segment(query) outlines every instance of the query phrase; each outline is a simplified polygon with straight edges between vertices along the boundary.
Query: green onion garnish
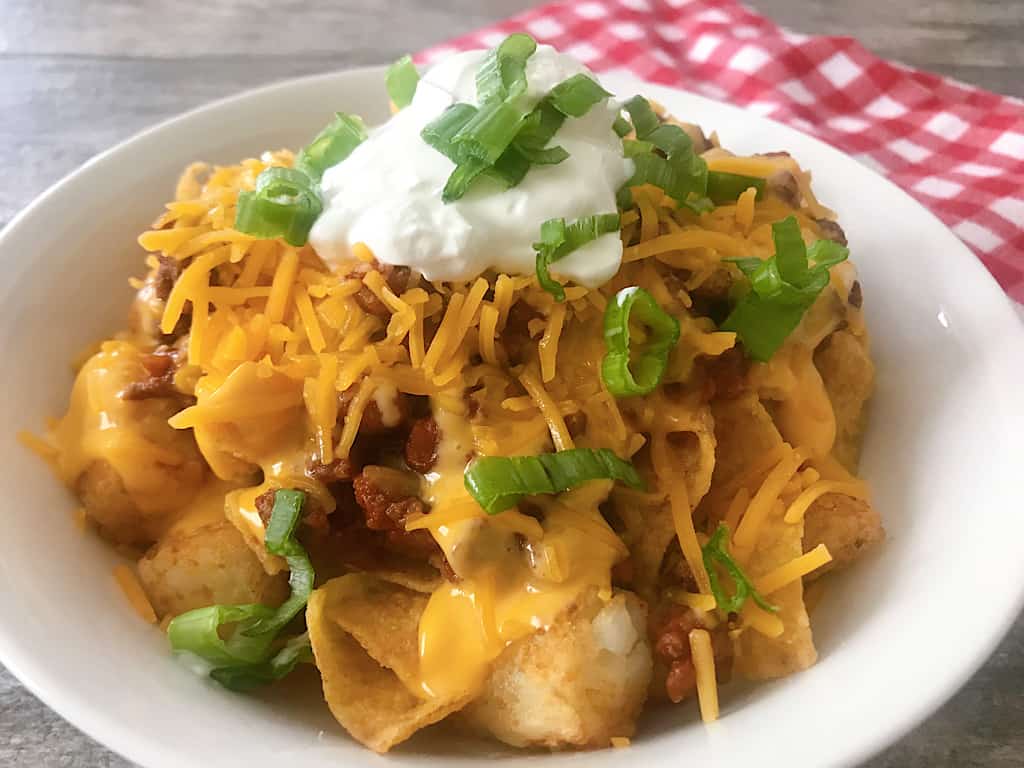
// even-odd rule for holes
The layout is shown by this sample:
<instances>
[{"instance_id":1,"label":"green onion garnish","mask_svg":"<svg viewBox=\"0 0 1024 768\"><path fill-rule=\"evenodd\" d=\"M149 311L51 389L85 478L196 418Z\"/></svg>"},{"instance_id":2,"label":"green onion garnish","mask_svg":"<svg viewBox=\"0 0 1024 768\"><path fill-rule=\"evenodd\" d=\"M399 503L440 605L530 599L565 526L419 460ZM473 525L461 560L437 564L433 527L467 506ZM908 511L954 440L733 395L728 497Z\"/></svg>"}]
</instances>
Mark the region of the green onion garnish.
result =
<instances>
[{"instance_id":1,"label":"green onion garnish","mask_svg":"<svg viewBox=\"0 0 1024 768\"><path fill-rule=\"evenodd\" d=\"M555 164L568 157L568 153L561 147L548 147L547 145L564 123L565 115L553 106L547 98L540 102L526 118L515 139L512 148L533 164Z\"/></svg>"},{"instance_id":2,"label":"green onion garnish","mask_svg":"<svg viewBox=\"0 0 1024 768\"><path fill-rule=\"evenodd\" d=\"M278 608L258 604L238 605L215 605L186 612L174 618L168 627L168 636L173 651L195 654L212 666L211 677L229 688L243 690L278 679L291 670L298 662L308 658L308 639L295 638L276 651L279 632L305 607L313 587L314 570L306 552L296 539L294 533L306 495L296 490L277 490L265 537L267 551L285 557L290 570L289 583L292 595Z\"/></svg>"},{"instance_id":3,"label":"green onion garnish","mask_svg":"<svg viewBox=\"0 0 1024 768\"><path fill-rule=\"evenodd\" d=\"M569 78L556 85L548 94L546 98L553 107L567 117L582 117L595 105L612 95L605 90L595 81L587 75L580 73Z\"/></svg>"},{"instance_id":4,"label":"green onion garnish","mask_svg":"<svg viewBox=\"0 0 1024 768\"><path fill-rule=\"evenodd\" d=\"M252 690L279 680L286 676L301 662L314 662L308 631L287 641L284 646L267 661L260 663L215 668L210 673L210 677L228 689L242 692Z\"/></svg>"},{"instance_id":5,"label":"green onion garnish","mask_svg":"<svg viewBox=\"0 0 1024 768\"><path fill-rule=\"evenodd\" d=\"M477 98L480 105L512 99L516 99L526 91L526 62L536 49L536 41L526 33L513 33L488 53L476 75Z\"/></svg>"},{"instance_id":6,"label":"green onion garnish","mask_svg":"<svg viewBox=\"0 0 1024 768\"><path fill-rule=\"evenodd\" d=\"M484 172L485 175L495 180L505 188L510 188L519 184L525 177L531 166L531 162L514 144L504 152L495 164Z\"/></svg>"},{"instance_id":7,"label":"green onion garnish","mask_svg":"<svg viewBox=\"0 0 1024 768\"><path fill-rule=\"evenodd\" d=\"M624 137L630 133L633 129L631 123L619 114L616 118L613 124L613 130L620 138Z\"/></svg>"},{"instance_id":8,"label":"green onion garnish","mask_svg":"<svg viewBox=\"0 0 1024 768\"><path fill-rule=\"evenodd\" d=\"M677 202L699 213L714 207L707 198L708 174L706 162L693 151L692 140L680 126L661 123L647 100L637 95L624 104L624 109L630 114L638 142L624 147L624 153L635 161L635 173L618 192L618 204L625 208L632 204L631 187L650 184L660 188ZM641 150L650 146L650 154L644 154Z\"/></svg>"},{"instance_id":9,"label":"green onion garnish","mask_svg":"<svg viewBox=\"0 0 1024 768\"><path fill-rule=\"evenodd\" d=\"M705 209L704 192L706 188L707 168L703 159L693 154L666 158L654 153L632 155L635 169L633 175L623 186L619 194L619 203L631 204L630 187L650 184L659 188L679 203L699 212Z\"/></svg>"},{"instance_id":10,"label":"green onion garnish","mask_svg":"<svg viewBox=\"0 0 1024 768\"><path fill-rule=\"evenodd\" d=\"M402 109L411 103L419 81L419 75L409 55L405 55L392 64L385 75L386 88L390 99L397 109Z\"/></svg>"},{"instance_id":11,"label":"green onion garnish","mask_svg":"<svg viewBox=\"0 0 1024 768\"><path fill-rule=\"evenodd\" d=\"M457 103L450 106L440 115L425 126L421 132L421 136L426 143L453 161L457 162L452 141L455 136L477 113L477 108L469 104L463 103Z\"/></svg>"},{"instance_id":12,"label":"green onion garnish","mask_svg":"<svg viewBox=\"0 0 1024 768\"><path fill-rule=\"evenodd\" d=\"M764 261L754 258L732 260L749 279L751 290L739 300L720 328L738 335L750 357L761 362L769 360L799 323L806 311L829 282L828 269L847 258L849 249L830 240L818 240L808 249L805 245L796 219L792 216L772 225L775 254Z\"/></svg>"},{"instance_id":13,"label":"green onion garnish","mask_svg":"<svg viewBox=\"0 0 1024 768\"><path fill-rule=\"evenodd\" d=\"M741 194L751 187L756 188L756 199L763 199L766 182L764 178L755 177L719 171L708 171L707 196L716 204L735 202Z\"/></svg>"},{"instance_id":14,"label":"green onion garnish","mask_svg":"<svg viewBox=\"0 0 1024 768\"><path fill-rule=\"evenodd\" d=\"M463 196L477 177L483 175L493 179L506 188L519 184L533 165L552 165L564 161L569 155L563 147L548 145L567 117L581 117L594 105L610 95L591 78L580 73L558 84L530 111L526 105L526 63L536 49L536 42L528 35L516 32L488 53L476 75L478 107L456 103L424 128L421 135L424 140L455 163L456 167L447 181L441 197L447 204Z\"/></svg>"},{"instance_id":15,"label":"green onion garnish","mask_svg":"<svg viewBox=\"0 0 1024 768\"><path fill-rule=\"evenodd\" d=\"M549 272L549 266L586 244L606 234L617 232L620 228L620 218L617 212L593 215L579 219L570 225L562 218L546 220L541 226L540 241L533 244L536 254L536 272L539 284L559 301L564 301L565 295L563 286L552 278Z\"/></svg>"},{"instance_id":16,"label":"green onion garnish","mask_svg":"<svg viewBox=\"0 0 1024 768\"><path fill-rule=\"evenodd\" d=\"M519 457L479 457L469 464L464 473L464 486L488 514L496 514L516 505L524 496L561 493L595 479L610 479L622 482L633 488L643 488L643 483L633 466L608 449L577 448L551 453Z\"/></svg>"},{"instance_id":17,"label":"green onion garnish","mask_svg":"<svg viewBox=\"0 0 1024 768\"><path fill-rule=\"evenodd\" d=\"M442 201L447 203L457 200L464 196L472 182L488 168L485 161L474 158L470 158L458 165L450 175L442 192Z\"/></svg>"},{"instance_id":18,"label":"green onion garnish","mask_svg":"<svg viewBox=\"0 0 1024 768\"><path fill-rule=\"evenodd\" d=\"M643 138L659 127L660 121L647 100L641 96L637 95L625 102L622 106L629 114L638 138Z\"/></svg>"},{"instance_id":19,"label":"green onion garnish","mask_svg":"<svg viewBox=\"0 0 1024 768\"><path fill-rule=\"evenodd\" d=\"M646 141L623 139L623 153L626 158L633 158L642 155L648 155L653 153L654 145Z\"/></svg>"},{"instance_id":20,"label":"green onion garnish","mask_svg":"<svg viewBox=\"0 0 1024 768\"><path fill-rule=\"evenodd\" d=\"M319 181L325 170L347 158L355 148L367 138L366 128L360 117L339 112L331 122L301 151L296 159L295 168L304 172L314 180Z\"/></svg>"},{"instance_id":21,"label":"green onion garnish","mask_svg":"<svg viewBox=\"0 0 1024 768\"><path fill-rule=\"evenodd\" d=\"M602 362L601 376L606 388L614 397L621 397L648 394L660 383L667 366L669 356L679 340L680 328L678 320L664 311L649 293L636 286L620 290L607 305L604 318L604 337L607 352ZM647 326L649 333L646 341L641 345L632 344L630 324L633 319Z\"/></svg>"},{"instance_id":22,"label":"green onion garnish","mask_svg":"<svg viewBox=\"0 0 1024 768\"><path fill-rule=\"evenodd\" d=\"M282 238L291 245L300 246L306 243L310 229L322 210L322 203L317 185L309 175L295 168L272 167L261 172L257 178L255 191L243 191L239 193L234 228L239 231L261 238Z\"/></svg>"},{"instance_id":23,"label":"green onion garnish","mask_svg":"<svg viewBox=\"0 0 1024 768\"><path fill-rule=\"evenodd\" d=\"M725 523L721 523L702 550L704 564L718 609L727 614L739 612L748 597L752 598L758 606L767 611L778 612L778 607L767 602L754 587L751 581L728 552L729 528ZM721 583L716 564L720 564L733 581L735 591L731 596L727 594Z\"/></svg>"},{"instance_id":24,"label":"green onion garnish","mask_svg":"<svg viewBox=\"0 0 1024 768\"><path fill-rule=\"evenodd\" d=\"M488 165L493 165L517 135L527 114L508 101L495 103L481 107L452 138L452 147L457 158L462 161L472 158L483 161Z\"/></svg>"},{"instance_id":25,"label":"green onion garnish","mask_svg":"<svg viewBox=\"0 0 1024 768\"><path fill-rule=\"evenodd\" d=\"M306 551L293 535L300 518L305 498L305 492L283 489L276 491L270 520L265 531L265 546L268 552L285 558L290 570L289 581L291 592L289 597L276 611L274 616L259 620L245 630L248 635L275 634L303 609L313 588L314 572Z\"/></svg>"}]
</instances>

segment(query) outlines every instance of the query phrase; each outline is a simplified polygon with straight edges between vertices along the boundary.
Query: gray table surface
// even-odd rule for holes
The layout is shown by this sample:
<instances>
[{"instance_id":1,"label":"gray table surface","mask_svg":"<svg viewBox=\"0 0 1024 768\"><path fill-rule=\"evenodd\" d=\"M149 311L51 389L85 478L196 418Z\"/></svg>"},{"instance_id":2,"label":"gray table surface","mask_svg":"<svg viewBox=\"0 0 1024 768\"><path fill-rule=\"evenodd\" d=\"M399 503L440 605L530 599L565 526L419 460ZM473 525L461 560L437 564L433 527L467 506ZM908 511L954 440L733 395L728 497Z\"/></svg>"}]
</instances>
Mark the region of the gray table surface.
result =
<instances>
[{"instance_id":1,"label":"gray table surface","mask_svg":"<svg viewBox=\"0 0 1024 768\"><path fill-rule=\"evenodd\" d=\"M275 79L382 62L518 12L532 4L527 0L232 0L66 0L0 0L0 164L5 174L0 189L0 226L45 188L95 154L151 124L198 105ZM752 0L752 6L802 33L852 34L877 53L1010 95L1024 96L1024 0L856 0ZM1024 767L1024 622L1022 618L989 661L955 697L921 726L867 764L873 768L957 766ZM124 768L130 764L84 736L26 691L0 666L0 765L10 768L103 767Z\"/></svg>"}]
</instances>

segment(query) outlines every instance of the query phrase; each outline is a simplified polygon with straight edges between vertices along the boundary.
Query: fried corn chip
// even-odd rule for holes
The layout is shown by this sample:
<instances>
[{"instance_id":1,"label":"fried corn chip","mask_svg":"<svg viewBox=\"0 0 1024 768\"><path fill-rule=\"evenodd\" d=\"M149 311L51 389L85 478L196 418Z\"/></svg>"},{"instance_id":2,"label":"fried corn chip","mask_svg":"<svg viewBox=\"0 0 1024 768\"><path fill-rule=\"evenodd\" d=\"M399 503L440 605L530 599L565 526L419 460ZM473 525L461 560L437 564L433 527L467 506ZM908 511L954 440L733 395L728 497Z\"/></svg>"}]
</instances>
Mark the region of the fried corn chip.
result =
<instances>
[{"instance_id":1,"label":"fried corn chip","mask_svg":"<svg viewBox=\"0 0 1024 768\"><path fill-rule=\"evenodd\" d=\"M660 494L635 494L626 489L616 489L618 503L616 507L626 528L624 537L630 549L634 577L633 585L640 594L650 601L656 589L666 552L677 536L665 488ZM669 425L674 430L654 437L651 447L652 454L661 452L660 456L652 456L656 464L661 461L685 479L690 504L695 506L709 490L715 465L716 440L714 433L714 422L708 407L703 406L691 412L685 424L678 421Z\"/></svg>"},{"instance_id":2,"label":"fried corn chip","mask_svg":"<svg viewBox=\"0 0 1024 768\"><path fill-rule=\"evenodd\" d=\"M440 585L443 579L439 571L426 563L411 563L407 566L402 568L376 569L369 572L374 576L388 583L400 586L417 593L429 595Z\"/></svg>"},{"instance_id":3,"label":"fried corn chip","mask_svg":"<svg viewBox=\"0 0 1024 768\"><path fill-rule=\"evenodd\" d=\"M752 680L773 679L799 671L813 665L817 658L808 616L804 606L802 581L798 579L767 597L779 610L773 615L782 622L783 632L775 637L769 637L752 628L744 630L738 640L733 668L738 675ZM757 546L745 568L747 575L754 580L766 573L802 554L803 523L789 524L784 522L781 513L773 513L762 526ZM753 604L749 600L744 610Z\"/></svg>"},{"instance_id":4,"label":"fried corn chip","mask_svg":"<svg viewBox=\"0 0 1024 768\"><path fill-rule=\"evenodd\" d=\"M711 520L720 519L728 502L742 485L754 490L773 465L765 461L765 457L781 457L785 445L768 412L755 395L749 394L738 398L712 402L712 410L718 442L714 486L725 491L711 494L707 500L712 507ZM799 580L769 595L768 600L780 609L774 616L782 622L783 631L775 637L770 637L749 626L738 638L734 670L739 676L754 680L775 678L812 666L817 657L802 596L803 586ZM803 523L791 524L784 523L782 506L778 505L762 524L756 546L744 566L747 575L754 579L802 554ZM744 610L754 611L750 600Z\"/></svg>"},{"instance_id":5,"label":"fried corn chip","mask_svg":"<svg viewBox=\"0 0 1024 768\"><path fill-rule=\"evenodd\" d=\"M437 722L466 704L468 699L450 700L420 698L413 693L418 669L418 622L428 600L427 596L366 573L353 573L332 580L312 593L307 610L307 621L316 662L321 674L325 699L335 718L358 741L377 752L384 753L425 727Z\"/></svg>"},{"instance_id":6,"label":"fried corn chip","mask_svg":"<svg viewBox=\"0 0 1024 768\"><path fill-rule=\"evenodd\" d=\"M815 352L814 363L820 374L832 405L836 421L836 439L833 449L833 455L848 471L855 472L857 468L866 420L865 405L873 390L875 369L870 357L866 335L858 336L846 329L831 334Z\"/></svg>"},{"instance_id":7,"label":"fried corn chip","mask_svg":"<svg viewBox=\"0 0 1024 768\"><path fill-rule=\"evenodd\" d=\"M724 518L726 510L740 487L746 487L753 492L767 473L782 456L784 442L769 413L752 392L737 398L716 400L710 403L717 446L711 491L702 502L700 513L714 525Z\"/></svg>"}]
</instances>

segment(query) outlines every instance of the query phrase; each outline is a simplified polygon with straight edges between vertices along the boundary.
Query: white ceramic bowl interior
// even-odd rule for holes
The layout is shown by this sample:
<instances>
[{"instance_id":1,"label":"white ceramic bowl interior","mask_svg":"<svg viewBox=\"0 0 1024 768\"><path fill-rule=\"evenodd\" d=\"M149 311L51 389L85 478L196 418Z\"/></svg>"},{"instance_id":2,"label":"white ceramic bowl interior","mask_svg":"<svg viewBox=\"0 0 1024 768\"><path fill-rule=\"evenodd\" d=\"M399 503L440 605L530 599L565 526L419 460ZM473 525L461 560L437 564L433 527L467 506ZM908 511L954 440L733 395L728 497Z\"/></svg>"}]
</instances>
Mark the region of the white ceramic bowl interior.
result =
<instances>
[{"instance_id":1,"label":"white ceramic bowl interior","mask_svg":"<svg viewBox=\"0 0 1024 768\"><path fill-rule=\"evenodd\" d=\"M988 655L1019 611L1024 583L1024 558L1020 558L1024 410L1015 391L1024 379L1024 334L1006 299L979 263L948 230L901 191L852 159L794 130L726 105L614 75L606 81L623 96L646 91L677 114L717 130L725 146L742 153L786 149L813 170L818 197L838 210L861 275L879 375L863 462L890 537L881 551L834 581L813 621L821 662L786 680L727 693L721 722L705 728L690 705L648 715L630 750L558 756L517 754L456 740L448 733L417 738L388 757L389 765L479 764L498 757L508 766L621 765L624 758L647 766L817 766L855 763L896 738L949 697ZM170 657L163 635L138 620L110 577L117 556L100 541L77 530L70 520L75 503L39 460L14 441L16 429L40 429L46 417L62 413L71 381L70 362L90 343L122 327L131 293L126 278L142 271L142 253L134 240L169 200L178 171L193 159L230 163L268 148L301 146L340 108L378 122L386 116L382 69L369 69L321 76L275 85L200 109L152 129L91 161L38 199L0 237L0 359L6 360L6 395L0 402L0 465L8 467L0 482L5 509L0 548L0 657L25 684L72 723L129 758L151 768L294 765L309 768L382 765L383 761L350 741L319 701L313 674L270 697L235 696L189 672Z\"/></svg>"}]
</instances>

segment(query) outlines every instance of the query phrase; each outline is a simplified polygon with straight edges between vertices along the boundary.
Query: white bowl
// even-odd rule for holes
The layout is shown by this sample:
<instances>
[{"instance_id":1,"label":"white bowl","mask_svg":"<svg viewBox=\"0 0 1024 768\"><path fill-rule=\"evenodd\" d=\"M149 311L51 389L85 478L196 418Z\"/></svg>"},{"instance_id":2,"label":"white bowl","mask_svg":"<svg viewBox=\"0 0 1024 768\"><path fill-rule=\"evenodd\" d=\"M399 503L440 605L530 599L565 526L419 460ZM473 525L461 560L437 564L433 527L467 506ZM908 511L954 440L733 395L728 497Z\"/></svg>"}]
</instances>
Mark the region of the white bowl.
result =
<instances>
[{"instance_id":1,"label":"white bowl","mask_svg":"<svg viewBox=\"0 0 1024 768\"><path fill-rule=\"evenodd\" d=\"M788 679L727 694L719 723L701 726L692 705L655 713L644 721L630 751L550 756L504 755L505 766L621 765L623 757L647 766L814 766L855 764L900 736L946 700L986 658L1019 612L1024 596L1024 559L1020 555L1024 410L1016 390L1024 379L1024 333L1006 298L978 261L941 223L896 187L831 147L779 124L694 95L611 76L607 84L623 95L644 91L680 115L717 130L725 146L743 153L787 149L814 172L816 192L839 213L860 271L879 374L863 465L890 536L882 550L834 582L814 622L821 659L815 667ZM294 765L309 768L380 765L382 761L350 740L313 695L241 697L195 676L172 659L162 633L138 620L111 578L115 554L95 537L81 535L70 521L74 502L43 464L14 441L17 428L38 429L65 406L71 380L70 363L87 345L122 326L131 294L125 278L141 271L142 254L134 239L160 211L181 168L195 159L229 163L269 148L301 146L340 108L376 122L386 116L382 68L325 75L274 85L199 109L141 134L89 162L36 200L0 235L0 359L6 360L6 395L0 402L0 457L7 470L0 482L5 509L0 548L0 658L36 695L89 735L148 768ZM436 736L417 739L388 758L396 767L445 761L480 766L499 751Z\"/></svg>"}]
</instances>

